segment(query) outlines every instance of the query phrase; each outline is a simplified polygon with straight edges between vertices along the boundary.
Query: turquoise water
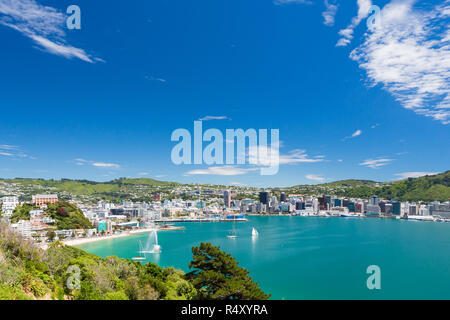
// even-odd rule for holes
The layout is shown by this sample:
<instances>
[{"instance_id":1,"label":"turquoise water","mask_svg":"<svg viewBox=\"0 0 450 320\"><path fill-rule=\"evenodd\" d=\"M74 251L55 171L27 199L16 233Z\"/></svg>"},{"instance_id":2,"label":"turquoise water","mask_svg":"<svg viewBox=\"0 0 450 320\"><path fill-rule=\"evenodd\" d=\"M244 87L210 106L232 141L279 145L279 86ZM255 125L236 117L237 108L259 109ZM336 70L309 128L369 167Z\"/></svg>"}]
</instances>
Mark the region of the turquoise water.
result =
<instances>
[{"instance_id":1,"label":"turquoise water","mask_svg":"<svg viewBox=\"0 0 450 320\"><path fill-rule=\"evenodd\" d=\"M450 223L404 221L385 219L326 218L281 216L277 217L266 217L250 216L248 222L183 223L175 224L184 226L185 230L158 232L159 243L162 248L161 254L150 254L148 261L156 262L163 267L172 266L188 272L188 263L192 258L191 247L197 245L202 241L211 242L232 254L259 284L265 292L271 293L273 299L450 299ZM108 240L81 245L80 248L103 257L114 255L125 258L136 256L139 249L137 240L145 240L149 234L141 234L133 236ZM366 285L367 277L366 270L369 265L378 265L381 269L381 290L369 290ZM252 226L259 230L259 237L252 239L251 234ZM238 237L234 239L226 238L234 229Z\"/></svg>"}]
</instances>

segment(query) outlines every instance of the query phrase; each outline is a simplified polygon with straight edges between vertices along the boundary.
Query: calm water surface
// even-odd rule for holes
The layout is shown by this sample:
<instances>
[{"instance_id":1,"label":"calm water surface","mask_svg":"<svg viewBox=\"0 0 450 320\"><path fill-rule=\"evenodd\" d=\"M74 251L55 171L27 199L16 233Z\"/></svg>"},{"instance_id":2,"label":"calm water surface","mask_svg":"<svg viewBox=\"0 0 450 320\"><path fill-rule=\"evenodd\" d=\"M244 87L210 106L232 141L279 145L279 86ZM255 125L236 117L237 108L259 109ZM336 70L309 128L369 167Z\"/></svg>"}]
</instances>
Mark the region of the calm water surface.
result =
<instances>
[{"instance_id":1,"label":"calm water surface","mask_svg":"<svg viewBox=\"0 0 450 320\"><path fill-rule=\"evenodd\" d=\"M231 253L259 284L265 292L271 293L273 299L450 299L450 223L403 221L387 219L328 218L280 216L264 217L250 216L248 222L182 223L175 224L184 226L185 230L158 232L158 239L162 249L161 254L149 254L147 259L164 267L171 266L187 271L189 262L192 258L191 248L203 241L212 243ZM85 244L77 247L103 257L114 255L124 258L131 258L138 255L139 247L137 240L145 241L149 234L140 234L132 236ZM366 284L367 276L366 269L370 265L378 265L381 269L381 290L368 290ZM258 230L259 236L253 240L251 236L252 226ZM233 240L226 237L233 231L238 237Z\"/></svg>"}]
</instances>

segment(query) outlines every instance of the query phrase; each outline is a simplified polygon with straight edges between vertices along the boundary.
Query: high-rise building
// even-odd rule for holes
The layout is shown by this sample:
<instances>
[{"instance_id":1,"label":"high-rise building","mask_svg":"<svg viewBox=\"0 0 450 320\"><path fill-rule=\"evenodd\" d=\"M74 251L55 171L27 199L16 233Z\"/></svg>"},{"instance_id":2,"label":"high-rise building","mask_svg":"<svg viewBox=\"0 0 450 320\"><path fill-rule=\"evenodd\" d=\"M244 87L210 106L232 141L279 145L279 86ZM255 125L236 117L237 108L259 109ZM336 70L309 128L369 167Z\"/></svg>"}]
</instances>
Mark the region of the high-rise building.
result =
<instances>
[{"instance_id":1,"label":"high-rise building","mask_svg":"<svg viewBox=\"0 0 450 320\"><path fill-rule=\"evenodd\" d=\"M349 212L356 212L355 203L353 202L348 202L348 205L347 205Z\"/></svg>"},{"instance_id":2,"label":"high-rise building","mask_svg":"<svg viewBox=\"0 0 450 320\"><path fill-rule=\"evenodd\" d=\"M297 203L296 201L295 208L297 210L304 210L306 209L305 202L299 201Z\"/></svg>"},{"instance_id":3,"label":"high-rise building","mask_svg":"<svg viewBox=\"0 0 450 320\"><path fill-rule=\"evenodd\" d=\"M391 202L392 204L392 214L398 216L402 215L401 214L401 203L399 201L395 201L395 200Z\"/></svg>"},{"instance_id":4,"label":"high-rise building","mask_svg":"<svg viewBox=\"0 0 450 320\"><path fill-rule=\"evenodd\" d=\"M225 207L229 208L231 205L231 192L229 190L225 190L224 193L224 201Z\"/></svg>"},{"instance_id":5,"label":"high-rise building","mask_svg":"<svg viewBox=\"0 0 450 320\"><path fill-rule=\"evenodd\" d=\"M328 210L330 206L329 207L329 202L327 201L329 196L318 197L318 210ZM330 200L331 202L331 198L330 196Z\"/></svg>"},{"instance_id":6,"label":"high-rise building","mask_svg":"<svg viewBox=\"0 0 450 320\"><path fill-rule=\"evenodd\" d=\"M369 199L369 204L372 205L378 205L378 197L376 196L372 196L370 200Z\"/></svg>"},{"instance_id":7,"label":"high-rise building","mask_svg":"<svg viewBox=\"0 0 450 320\"><path fill-rule=\"evenodd\" d=\"M268 205L269 203L269 193L265 191L264 192L260 192L259 195L259 201L263 204Z\"/></svg>"},{"instance_id":8,"label":"high-rise building","mask_svg":"<svg viewBox=\"0 0 450 320\"><path fill-rule=\"evenodd\" d=\"M285 202L286 200L286 195L283 191L280 195L280 202Z\"/></svg>"}]
</instances>

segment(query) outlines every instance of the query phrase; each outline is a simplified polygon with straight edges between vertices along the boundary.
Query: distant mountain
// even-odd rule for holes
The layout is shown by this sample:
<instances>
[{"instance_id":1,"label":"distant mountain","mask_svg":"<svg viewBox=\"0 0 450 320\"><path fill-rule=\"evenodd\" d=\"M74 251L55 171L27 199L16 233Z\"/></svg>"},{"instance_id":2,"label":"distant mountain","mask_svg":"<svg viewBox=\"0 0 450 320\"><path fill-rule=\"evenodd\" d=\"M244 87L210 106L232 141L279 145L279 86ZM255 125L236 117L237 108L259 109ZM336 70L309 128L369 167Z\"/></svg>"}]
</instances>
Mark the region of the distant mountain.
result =
<instances>
[{"instance_id":1,"label":"distant mountain","mask_svg":"<svg viewBox=\"0 0 450 320\"><path fill-rule=\"evenodd\" d=\"M373 195L389 199L396 199L404 201L450 201L450 170L443 173L416 178L412 178L391 182L379 182L368 180L347 179L333 182L313 185L299 185L287 188L274 188L275 193L282 191L289 193L314 194L327 194L347 197L368 198ZM152 192L163 192L170 194L173 187L184 185L174 182L160 181L148 178L122 178L106 182L97 182L85 180L75 180L63 179L59 180L27 179L17 178L15 179L0 179L0 182L15 183L23 186L28 197L32 194L47 192L56 192L62 195L69 193L74 195L98 197L107 200L125 200L148 201Z\"/></svg>"},{"instance_id":2,"label":"distant mountain","mask_svg":"<svg viewBox=\"0 0 450 320\"><path fill-rule=\"evenodd\" d=\"M319 184L315 186L332 187L351 187L372 186L377 186L381 184L382 183L370 180L369 180L345 179L347 180L340 180L332 182Z\"/></svg>"}]
</instances>

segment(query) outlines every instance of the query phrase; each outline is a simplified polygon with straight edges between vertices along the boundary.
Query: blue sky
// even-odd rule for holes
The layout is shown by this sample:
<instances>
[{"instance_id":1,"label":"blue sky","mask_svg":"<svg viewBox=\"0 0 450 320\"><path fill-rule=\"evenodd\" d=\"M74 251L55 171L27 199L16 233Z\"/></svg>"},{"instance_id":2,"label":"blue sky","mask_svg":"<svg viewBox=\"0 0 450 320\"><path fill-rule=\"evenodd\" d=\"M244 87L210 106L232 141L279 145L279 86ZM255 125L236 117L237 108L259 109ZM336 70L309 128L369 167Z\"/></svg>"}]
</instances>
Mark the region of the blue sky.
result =
<instances>
[{"instance_id":1,"label":"blue sky","mask_svg":"<svg viewBox=\"0 0 450 320\"><path fill-rule=\"evenodd\" d=\"M450 122L450 1L331 1L270 0L252 1L181 0L112 2L100 1L68 1L0 0L0 37L2 41L0 83L0 176L5 178L26 177L87 179L103 181L121 177L144 177L190 183L240 184L258 186L285 186L353 178L385 181L448 170ZM280 129L280 156L283 161L277 175L262 176L249 165L214 166L173 164L169 155L176 143L170 140L171 133L179 127L193 131L194 120L203 119L203 129ZM69 30L66 26L66 8L73 3L81 7L81 30ZM368 30L367 21L371 4L381 7L381 21L375 30Z\"/></svg>"}]
</instances>

